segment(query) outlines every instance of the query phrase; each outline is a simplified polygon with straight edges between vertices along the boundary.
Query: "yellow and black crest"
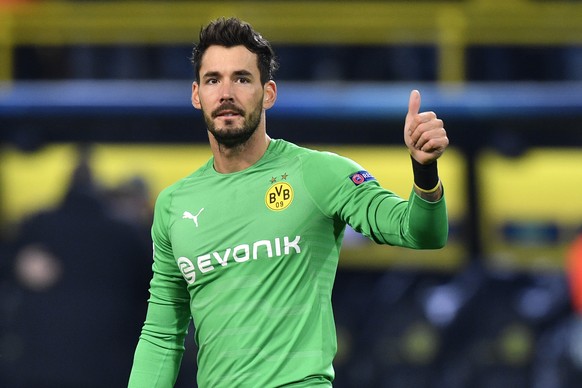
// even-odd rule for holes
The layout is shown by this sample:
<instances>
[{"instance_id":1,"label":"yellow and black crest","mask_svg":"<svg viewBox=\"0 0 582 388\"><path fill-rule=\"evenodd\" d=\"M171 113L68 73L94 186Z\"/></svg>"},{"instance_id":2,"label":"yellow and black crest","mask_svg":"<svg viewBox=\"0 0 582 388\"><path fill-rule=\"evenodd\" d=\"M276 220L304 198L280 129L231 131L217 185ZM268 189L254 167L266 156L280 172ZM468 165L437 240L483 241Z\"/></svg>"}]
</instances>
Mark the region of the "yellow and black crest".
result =
<instances>
[{"instance_id":1,"label":"yellow and black crest","mask_svg":"<svg viewBox=\"0 0 582 388\"><path fill-rule=\"evenodd\" d=\"M280 211L285 209L292 203L294 196L294 191L292 187L289 183L285 181L281 182L276 182L276 177L271 179L272 184L267 191L265 197L265 203L267 207L271 210L276 211ZM281 179L286 180L288 174L283 174Z\"/></svg>"}]
</instances>

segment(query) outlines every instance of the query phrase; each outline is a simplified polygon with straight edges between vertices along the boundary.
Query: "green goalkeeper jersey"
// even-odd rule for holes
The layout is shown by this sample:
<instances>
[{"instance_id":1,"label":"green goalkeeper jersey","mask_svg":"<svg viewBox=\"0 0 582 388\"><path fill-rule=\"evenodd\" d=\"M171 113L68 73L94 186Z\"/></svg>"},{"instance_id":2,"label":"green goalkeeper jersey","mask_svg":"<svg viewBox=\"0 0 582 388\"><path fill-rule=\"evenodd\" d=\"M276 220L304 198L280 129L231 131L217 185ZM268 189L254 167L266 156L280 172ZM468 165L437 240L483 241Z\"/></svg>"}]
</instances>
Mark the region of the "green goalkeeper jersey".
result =
<instances>
[{"instance_id":1,"label":"green goalkeeper jersey","mask_svg":"<svg viewBox=\"0 0 582 388\"><path fill-rule=\"evenodd\" d=\"M266 152L258 162L243 171L229 174L218 174L213 167L213 159L192 174L164 190L156 202L153 226L154 259L148 312L136 351L129 387L172 387L177 377L184 348L184 340L191 317L195 328L195 340L198 346L198 387L227 387L330 386L334 376L332 363L336 350L336 335L331 302L331 295L344 231L347 224L378 243L421 249L442 247L447 239L448 225L444 199L434 203L425 201L412 192L408 201L379 186L371 175L353 161L334 154L306 149L282 140L272 140Z\"/></svg>"}]
</instances>

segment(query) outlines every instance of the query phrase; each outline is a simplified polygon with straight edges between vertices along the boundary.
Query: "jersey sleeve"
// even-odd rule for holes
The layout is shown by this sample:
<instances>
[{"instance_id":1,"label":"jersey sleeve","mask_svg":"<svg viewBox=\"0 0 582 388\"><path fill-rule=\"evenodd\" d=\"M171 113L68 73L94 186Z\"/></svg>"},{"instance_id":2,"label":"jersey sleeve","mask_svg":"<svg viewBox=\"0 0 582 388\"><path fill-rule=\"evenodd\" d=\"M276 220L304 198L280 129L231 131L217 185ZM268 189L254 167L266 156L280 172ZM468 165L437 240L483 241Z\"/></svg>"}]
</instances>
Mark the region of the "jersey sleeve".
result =
<instances>
[{"instance_id":1,"label":"jersey sleeve","mask_svg":"<svg viewBox=\"0 0 582 388\"><path fill-rule=\"evenodd\" d=\"M412 189L409 199L403 199L391 191L380 186L378 182L366 172L363 167L351 160L332 153L321 152L315 153L304 159L304 178L306 186L314 201L323 213L329 217L338 218L359 232L378 243L418 249L432 249L444 247L448 236L448 219L444 195L438 202L429 202L421 198Z\"/></svg>"},{"instance_id":2,"label":"jersey sleeve","mask_svg":"<svg viewBox=\"0 0 582 388\"><path fill-rule=\"evenodd\" d=\"M170 192L166 190L160 194L155 206L152 233L154 251L153 276L150 285L150 297L148 301L148 309L146 319L136 349L128 387L132 388L157 387L169 387L175 384L184 350L184 341L190 320L189 297L185 282L178 269L172 253L172 248L168 233L168 210L171 197Z\"/></svg>"}]
</instances>

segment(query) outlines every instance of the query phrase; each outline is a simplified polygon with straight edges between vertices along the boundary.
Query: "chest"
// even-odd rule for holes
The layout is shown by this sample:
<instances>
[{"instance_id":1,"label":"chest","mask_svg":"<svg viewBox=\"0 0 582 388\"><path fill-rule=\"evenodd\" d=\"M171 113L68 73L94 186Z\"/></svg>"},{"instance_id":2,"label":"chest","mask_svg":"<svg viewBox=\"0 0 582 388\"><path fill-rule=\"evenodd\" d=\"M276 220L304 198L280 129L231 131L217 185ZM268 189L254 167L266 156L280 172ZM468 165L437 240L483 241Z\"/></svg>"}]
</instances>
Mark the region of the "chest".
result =
<instances>
[{"instance_id":1,"label":"chest","mask_svg":"<svg viewBox=\"0 0 582 388\"><path fill-rule=\"evenodd\" d=\"M214 178L202 178L191 182L174 196L170 210L169 228L172 247L175 258L184 257L188 258L209 257L214 264L221 265L220 261L248 255L252 257L282 254L286 251L285 241L291 242L303 234L308 233L312 222L317 223L321 217L298 171L283 167L257 172L240 176L220 179Z\"/></svg>"}]
</instances>

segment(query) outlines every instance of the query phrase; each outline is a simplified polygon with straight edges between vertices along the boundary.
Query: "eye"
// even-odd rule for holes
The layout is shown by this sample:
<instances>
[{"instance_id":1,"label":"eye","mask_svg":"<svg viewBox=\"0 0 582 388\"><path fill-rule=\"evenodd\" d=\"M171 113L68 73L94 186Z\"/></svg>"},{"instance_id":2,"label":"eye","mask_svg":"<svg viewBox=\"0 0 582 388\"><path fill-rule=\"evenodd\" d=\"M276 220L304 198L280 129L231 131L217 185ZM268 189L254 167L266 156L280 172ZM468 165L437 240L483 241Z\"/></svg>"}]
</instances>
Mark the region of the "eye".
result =
<instances>
[{"instance_id":1,"label":"eye","mask_svg":"<svg viewBox=\"0 0 582 388\"><path fill-rule=\"evenodd\" d=\"M246 84L251 82L251 80L247 77L240 77L236 79L238 83Z\"/></svg>"},{"instance_id":2,"label":"eye","mask_svg":"<svg viewBox=\"0 0 582 388\"><path fill-rule=\"evenodd\" d=\"M215 78L207 78L205 82L205 83L209 85L213 85L218 83L218 80Z\"/></svg>"}]
</instances>

